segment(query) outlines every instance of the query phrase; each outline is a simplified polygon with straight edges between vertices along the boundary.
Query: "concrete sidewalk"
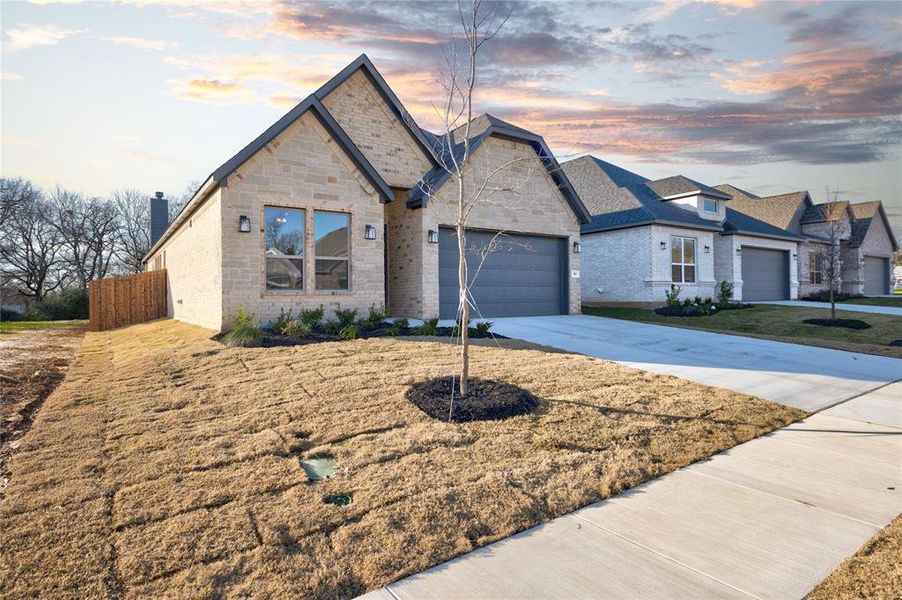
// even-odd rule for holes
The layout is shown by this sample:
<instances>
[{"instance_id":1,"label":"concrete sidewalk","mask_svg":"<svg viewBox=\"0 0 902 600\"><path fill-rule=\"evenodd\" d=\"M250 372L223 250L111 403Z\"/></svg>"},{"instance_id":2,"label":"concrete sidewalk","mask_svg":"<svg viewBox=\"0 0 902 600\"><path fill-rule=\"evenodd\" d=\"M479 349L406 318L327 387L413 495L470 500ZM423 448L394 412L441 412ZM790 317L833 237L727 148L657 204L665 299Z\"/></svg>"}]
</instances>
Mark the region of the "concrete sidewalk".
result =
<instances>
[{"instance_id":1,"label":"concrete sidewalk","mask_svg":"<svg viewBox=\"0 0 902 600\"><path fill-rule=\"evenodd\" d=\"M837 310L898 316L902 316L902 308L894 307L859 304L837 303ZM810 308L819 308L830 309L830 303L826 302L800 301L779 301L753 302L753 304L766 304Z\"/></svg>"},{"instance_id":2,"label":"concrete sidewalk","mask_svg":"<svg viewBox=\"0 0 902 600\"><path fill-rule=\"evenodd\" d=\"M397 582L366 596L370 598L568 598L579 597L634 598L714 597L721 598L801 598L868 539L902 511L902 421L902 384L897 383L837 406L792 425L608 499Z\"/></svg>"}]
</instances>

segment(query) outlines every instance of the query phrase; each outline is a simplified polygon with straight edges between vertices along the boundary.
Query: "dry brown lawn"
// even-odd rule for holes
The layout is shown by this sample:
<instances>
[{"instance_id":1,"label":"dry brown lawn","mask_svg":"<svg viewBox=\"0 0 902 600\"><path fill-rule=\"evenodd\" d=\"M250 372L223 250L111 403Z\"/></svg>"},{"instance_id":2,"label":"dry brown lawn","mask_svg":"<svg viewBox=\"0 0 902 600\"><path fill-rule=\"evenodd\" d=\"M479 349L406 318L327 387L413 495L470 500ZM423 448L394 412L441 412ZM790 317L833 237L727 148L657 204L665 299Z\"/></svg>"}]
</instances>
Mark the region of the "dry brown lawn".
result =
<instances>
[{"instance_id":1,"label":"dry brown lawn","mask_svg":"<svg viewBox=\"0 0 902 600\"><path fill-rule=\"evenodd\" d=\"M861 598L898 598L902 592L902 516L899 516L888 526L879 532L864 544L855 555L847 559L828 577L822 582L807 596L805 600L823 600Z\"/></svg>"},{"instance_id":2,"label":"dry brown lawn","mask_svg":"<svg viewBox=\"0 0 902 600\"><path fill-rule=\"evenodd\" d=\"M0 507L0 585L6 597L351 597L609 496L794 421L805 413L743 395L572 354L481 346L473 349L473 372L525 387L543 401L539 412L496 422L449 423L431 420L403 397L410 383L452 372L453 348L439 342L387 338L270 349L229 349L210 339L209 331L172 321L161 321L108 332L88 334L63 384L49 397L13 459L13 480ZM326 455L336 456L340 469L334 479L310 484L299 465L300 459ZM325 503L325 496L352 493L354 502L344 508Z\"/></svg>"}]
</instances>

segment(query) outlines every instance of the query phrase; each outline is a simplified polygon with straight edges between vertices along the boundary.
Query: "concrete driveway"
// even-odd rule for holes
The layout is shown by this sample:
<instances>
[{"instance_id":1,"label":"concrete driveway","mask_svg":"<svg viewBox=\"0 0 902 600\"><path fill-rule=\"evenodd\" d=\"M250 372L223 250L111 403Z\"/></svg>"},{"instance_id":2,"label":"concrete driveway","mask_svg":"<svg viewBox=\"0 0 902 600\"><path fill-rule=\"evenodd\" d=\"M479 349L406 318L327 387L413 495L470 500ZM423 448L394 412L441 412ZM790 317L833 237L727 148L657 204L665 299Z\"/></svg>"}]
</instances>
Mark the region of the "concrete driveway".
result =
<instances>
[{"instance_id":1,"label":"concrete driveway","mask_svg":"<svg viewBox=\"0 0 902 600\"><path fill-rule=\"evenodd\" d=\"M750 338L583 315L557 316L495 319L493 330L502 335L614 361L645 370L670 374L701 383L747 393L762 398L811 411L818 410L867 392L902 377L902 360L884 357Z\"/></svg>"},{"instance_id":2,"label":"concrete driveway","mask_svg":"<svg viewBox=\"0 0 902 600\"><path fill-rule=\"evenodd\" d=\"M836 309L845 311L902 316L902 308L894 307L858 304L837 303ZM768 304L799 307L806 308L819 308L830 309L830 304L826 302L798 301L769 301L767 302L753 302L753 304Z\"/></svg>"}]
</instances>

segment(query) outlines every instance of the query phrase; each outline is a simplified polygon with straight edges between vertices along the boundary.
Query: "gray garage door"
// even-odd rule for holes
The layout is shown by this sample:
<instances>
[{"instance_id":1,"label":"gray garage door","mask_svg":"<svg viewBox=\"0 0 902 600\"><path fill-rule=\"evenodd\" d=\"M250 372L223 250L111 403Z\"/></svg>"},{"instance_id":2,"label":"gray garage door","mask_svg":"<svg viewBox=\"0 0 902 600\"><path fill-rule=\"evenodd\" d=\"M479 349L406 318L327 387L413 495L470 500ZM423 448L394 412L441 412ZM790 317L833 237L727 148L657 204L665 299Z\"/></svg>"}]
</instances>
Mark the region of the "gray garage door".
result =
<instances>
[{"instance_id":1,"label":"gray garage door","mask_svg":"<svg viewBox=\"0 0 902 600\"><path fill-rule=\"evenodd\" d=\"M866 295L880 295L889 294L889 267L887 258L865 256L864 279L864 291Z\"/></svg>"},{"instance_id":2,"label":"gray garage door","mask_svg":"<svg viewBox=\"0 0 902 600\"><path fill-rule=\"evenodd\" d=\"M742 291L742 300L749 301L784 300L789 299L789 263L786 251L772 250L747 247L742 247L741 259Z\"/></svg>"},{"instance_id":3,"label":"gray garage door","mask_svg":"<svg viewBox=\"0 0 902 600\"><path fill-rule=\"evenodd\" d=\"M563 298L566 293L564 239L519 235L506 235L495 238L496 250L488 254L477 274L482 252L492 241L494 233L470 231L466 235L468 269L473 297L481 315L488 317L549 315L565 313ZM440 318L451 319L456 317L458 306L458 257L457 238L453 229L441 228L440 232L439 247Z\"/></svg>"}]
</instances>

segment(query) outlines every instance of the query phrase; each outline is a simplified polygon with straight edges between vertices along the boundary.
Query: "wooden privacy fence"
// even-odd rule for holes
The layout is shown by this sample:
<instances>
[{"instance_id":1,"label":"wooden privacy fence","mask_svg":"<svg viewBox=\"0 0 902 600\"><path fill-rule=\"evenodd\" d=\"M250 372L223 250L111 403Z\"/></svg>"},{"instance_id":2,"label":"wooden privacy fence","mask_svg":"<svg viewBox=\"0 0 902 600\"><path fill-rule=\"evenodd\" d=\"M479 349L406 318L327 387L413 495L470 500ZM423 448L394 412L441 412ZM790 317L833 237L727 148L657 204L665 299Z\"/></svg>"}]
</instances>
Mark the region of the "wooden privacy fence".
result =
<instances>
[{"instance_id":1,"label":"wooden privacy fence","mask_svg":"<svg viewBox=\"0 0 902 600\"><path fill-rule=\"evenodd\" d=\"M136 274L91 281L89 285L89 331L102 331L161 318L167 316L167 281L165 269Z\"/></svg>"}]
</instances>

